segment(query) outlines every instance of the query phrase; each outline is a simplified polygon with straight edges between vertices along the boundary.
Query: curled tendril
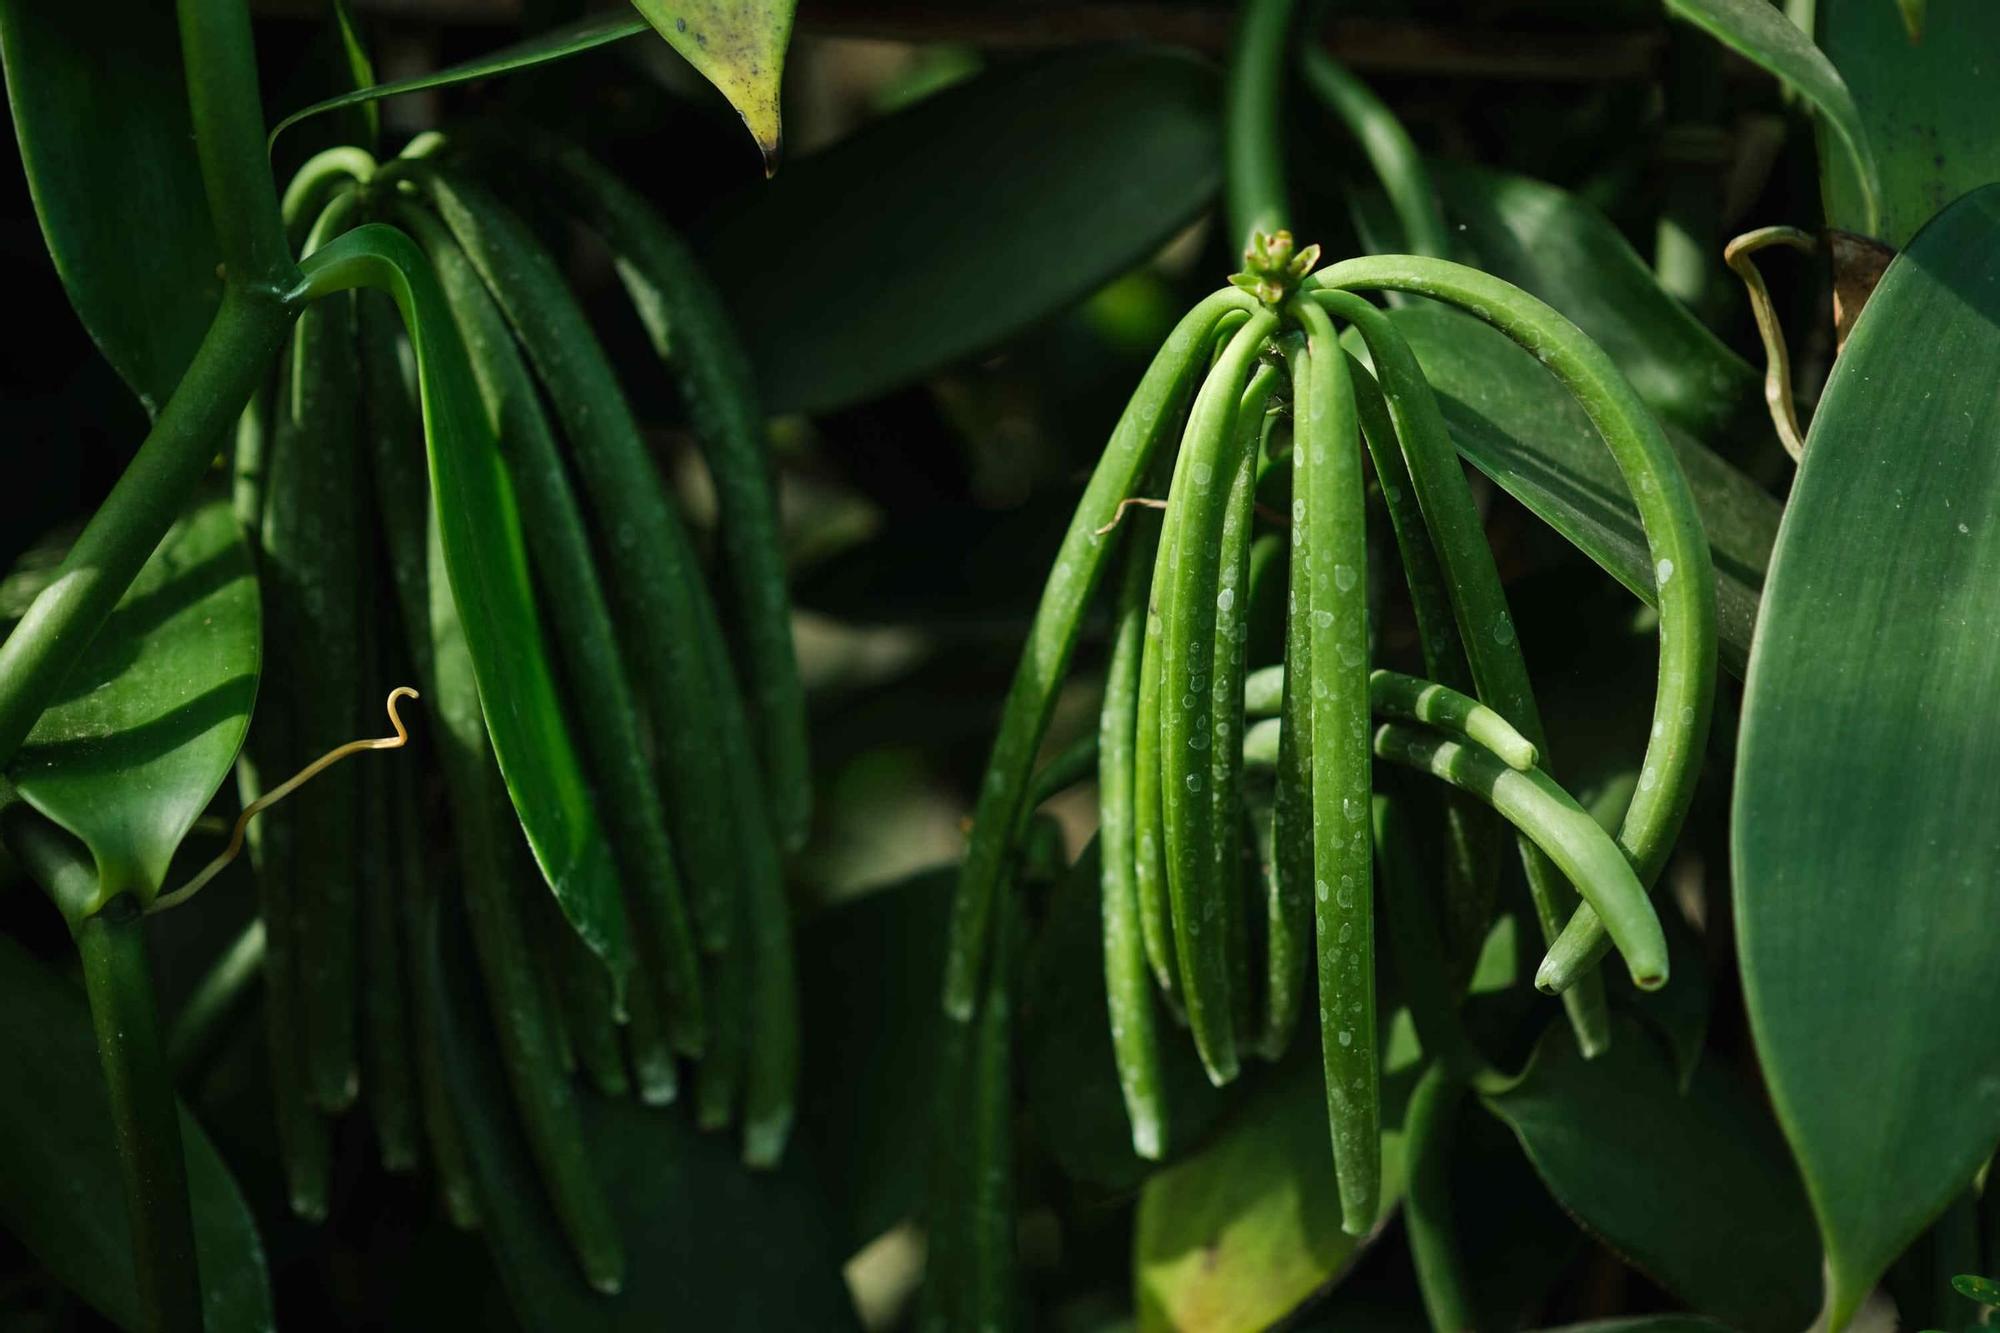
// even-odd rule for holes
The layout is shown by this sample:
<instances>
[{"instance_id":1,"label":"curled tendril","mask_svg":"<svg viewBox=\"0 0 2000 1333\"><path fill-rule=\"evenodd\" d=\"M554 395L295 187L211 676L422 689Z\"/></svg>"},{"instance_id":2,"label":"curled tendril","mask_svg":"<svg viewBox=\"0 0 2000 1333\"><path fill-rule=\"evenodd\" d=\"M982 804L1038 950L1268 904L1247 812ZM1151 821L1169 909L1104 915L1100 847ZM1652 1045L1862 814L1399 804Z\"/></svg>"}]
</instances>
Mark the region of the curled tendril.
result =
<instances>
[{"instance_id":1,"label":"curled tendril","mask_svg":"<svg viewBox=\"0 0 2000 1333\"><path fill-rule=\"evenodd\" d=\"M389 737L360 739L346 743L326 753L244 808L236 821L225 849L182 887L157 897L148 912L160 912L186 902L232 862L241 853L247 827L252 818L286 797L324 770L344 758L365 751L400 749L408 743L409 732L397 709L402 698L420 699L417 689L400 685L389 693L384 707L396 734Z\"/></svg>"},{"instance_id":2,"label":"curled tendril","mask_svg":"<svg viewBox=\"0 0 2000 1333\"><path fill-rule=\"evenodd\" d=\"M1758 250L1774 245L1783 245L1810 254L1818 248L1814 236L1793 227L1771 226L1754 230L1732 239L1724 249L1725 262L1744 282L1767 359L1765 397L1779 440L1795 462L1802 459L1805 441L1792 390L1789 355L1783 328L1762 277L1751 256Z\"/></svg>"}]
</instances>

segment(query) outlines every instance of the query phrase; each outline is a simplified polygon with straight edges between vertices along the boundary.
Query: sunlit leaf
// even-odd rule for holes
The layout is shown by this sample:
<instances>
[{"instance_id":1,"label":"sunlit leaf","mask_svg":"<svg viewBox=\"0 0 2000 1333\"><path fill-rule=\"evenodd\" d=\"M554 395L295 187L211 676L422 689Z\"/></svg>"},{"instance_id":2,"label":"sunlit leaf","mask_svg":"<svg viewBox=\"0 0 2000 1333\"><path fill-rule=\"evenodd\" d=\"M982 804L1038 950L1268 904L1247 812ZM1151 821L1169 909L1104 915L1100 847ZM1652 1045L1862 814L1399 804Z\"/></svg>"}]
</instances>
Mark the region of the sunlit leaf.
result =
<instances>
[{"instance_id":1,"label":"sunlit leaf","mask_svg":"<svg viewBox=\"0 0 2000 1333\"><path fill-rule=\"evenodd\" d=\"M2000 247L2000 187L1968 195L1928 226L1889 268L1838 359L1818 408L1775 552L1745 694L1733 822L1735 909L1745 1001L1771 1097L1806 1178L1827 1250L1835 1328L1853 1313L1887 1265L1969 1183L2000 1137L1999 979L1987 948L2000 908L2000 663L1992 634L2000 615Z\"/></svg>"},{"instance_id":2,"label":"sunlit leaf","mask_svg":"<svg viewBox=\"0 0 2000 1333\"><path fill-rule=\"evenodd\" d=\"M44 713L7 772L28 803L81 839L95 857L100 880L91 911L124 891L151 902L178 847L229 772L246 732L257 688L261 649L259 599L249 551L226 501L202 501L174 526L92 642L55 703Z\"/></svg>"},{"instance_id":3,"label":"sunlit leaf","mask_svg":"<svg viewBox=\"0 0 2000 1333\"><path fill-rule=\"evenodd\" d=\"M1290 1058L1239 1106L1212 1141L1188 1158L1149 1177L1142 1190L1133 1236L1138 1329L1180 1333L1248 1333L1270 1327L1349 1269L1372 1237L1353 1237L1343 1232L1335 1170L1328 1144L1325 1097L1317 1050L1301 1041ZM1393 1212L1402 1193L1402 1107L1418 1074L1412 1030L1399 1013L1384 1079L1382 1218ZM1177 1029L1165 1038L1186 1040Z\"/></svg>"}]
</instances>

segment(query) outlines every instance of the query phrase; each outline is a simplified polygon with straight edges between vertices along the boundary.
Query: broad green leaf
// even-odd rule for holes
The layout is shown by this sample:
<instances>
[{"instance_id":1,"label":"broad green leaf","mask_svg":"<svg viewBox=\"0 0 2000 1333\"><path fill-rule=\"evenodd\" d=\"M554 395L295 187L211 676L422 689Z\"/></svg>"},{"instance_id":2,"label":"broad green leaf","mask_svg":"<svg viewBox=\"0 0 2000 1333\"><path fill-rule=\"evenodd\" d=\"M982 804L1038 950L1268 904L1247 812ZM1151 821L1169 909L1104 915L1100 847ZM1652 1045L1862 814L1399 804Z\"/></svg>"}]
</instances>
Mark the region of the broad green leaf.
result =
<instances>
[{"instance_id":1,"label":"broad green leaf","mask_svg":"<svg viewBox=\"0 0 2000 1333\"><path fill-rule=\"evenodd\" d=\"M928 871L846 901L803 923L799 931L799 982L805 1058L797 1129L829 1197L844 1252L854 1251L921 1209L929 1160L925 1147L935 1115L939 1055L945 1019L935 1000L942 980L942 956L935 944L943 937L957 874L954 866Z\"/></svg>"},{"instance_id":2,"label":"broad green leaf","mask_svg":"<svg viewBox=\"0 0 2000 1333\"><path fill-rule=\"evenodd\" d=\"M1100 858L1094 840L1054 892L1041 929L1029 950L1020 1055L1033 1134L1071 1178L1117 1190L1132 1189L1159 1166L1136 1156L1113 1054L1104 977ZM1224 1093L1210 1084L1186 1035L1161 1009L1158 1018L1162 1092L1167 1105L1167 1145L1172 1156L1198 1143L1228 1103Z\"/></svg>"},{"instance_id":3,"label":"broad green leaf","mask_svg":"<svg viewBox=\"0 0 2000 1333\"><path fill-rule=\"evenodd\" d=\"M1990 131L2000 120L2000 73L1994 57L2000 50L2000 7L1978 0L1930 0L1919 39L1910 36L1897 15L1873 0L1825 0L1820 9L1820 33L1826 53L1845 79L1877 156L1881 191L1881 226L1874 234L1891 246L1902 248L1924 223L1963 193L2000 178L2000 138ZM1850 175L1831 172L1825 182L1829 220L1856 231L1865 206Z\"/></svg>"},{"instance_id":4,"label":"broad green leaf","mask_svg":"<svg viewBox=\"0 0 2000 1333\"><path fill-rule=\"evenodd\" d=\"M570 56L646 31L646 21L630 14L616 12L596 15L539 34L521 42L441 70L364 87L319 101L286 115L269 133L272 144L284 131L309 118L348 107L368 104L390 97L451 86L512 73Z\"/></svg>"},{"instance_id":5,"label":"broad green leaf","mask_svg":"<svg viewBox=\"0 0 2000 1333\"><path fill-rule=\"evenodd\" d=\"M783 64L792 26L796 0L631 0L635 8L673 48L720 91L741 116L764 156L767 174L775 169L781 142L780 94Z\"/></svg>"},{"instance_id":6,"label":"broad green leaf","mask_svg":"<svg viewBox=\"0 0 2000 1333\"><path fill-rule=\"evenodd\" d=\"M1565 1026L1552 1027L1517 1085L1485 1098L1487 1106L1511 1127L1552 1194L1578 1221L1631 1263L1696 1308L1739 1329L1794 1333L1808 1324L1818 1307L1819 1265L1807 1204L1778 1132L1756 1101L1711 1062L1697 1070L1689 1092L1681 1094L1671 1062L1645 1032L1621 1019L1609 1053L1586 1062Z\"/></svg>"},{"instance_id":7,"label":"broad green leaf","mask_svg":"<svg viewBox=\"0 0 2000 1333\"><path fill-rule=\"evenodd\" d=\"M1868 130L1856 105L1856 99L1834 64L1782 10L1764 0L1666 0L1669 13L1706 31L1719 42L1775 76L1811 103L1838 141L1843 155L1838 171L1829 161L1825 175L1831 179L1845 172L1848 183L1846 197L1852 199L1856 210L1850 215L1830 214L1833 224L1869 235L1880 235L1882 192ZM1887 4L1878 4L1894 31L1895 15ZM1877 3L1873 0L1854 0L1860 4ZM1900 32L1893 33L1897 40L1906 40Z\"/></svg>"},{"instance_id":8,"label":"broad green leaf","mask_svg":"<svg viewBox=\"0 0 2000 1333\"><path fill-rule=\"evenodd\" d=\"M730 1135L698 1133L686 1105L650 1109L629 1098L607 1098L580 1085L577 1091L592 1155L629 1253L634 1256L620 1294L606 1295L585 1283L546 1201L532 1157L512 1115L505 1074L498 1061L460 911L449 902L430 942L439 959L432 992L421 1001L437 1007L450 1094L463 1129L484 1230L504 1287L523 1328L585 1333L676 1328L809 1329L835 1333L858 1328L840 1272L842 1253L812 1170L797 1148L775 1171L746 1171Z\"/></svg>"},{"instance_id":9,"label":"broad green leaf","mask_svg":"<svg viewBox=\"0 0 2000 1333\"><path fill-rule=\"evenodd\" d=\"M81 992L0 935L0 1066L11 1072L0 1083L0 1228L20 1242L56 1279L120 1327L142 1333L142 1316L131 1263L130 1233L115 1133L88 1008ZM182 1129L208 1333L262 1333L275 1327L264 1255L253 1217L220 1155L194 1120L183 1111Z\"/></svg>"},{"instance_id":10,"label":"broad green leaf","mask_svg":"<svg viewBox=\"0 0 2000 1333\"><path fill-rule=\"evenodd\" d=\"M1141 1192L1133 1239L1138 1329L1183 1333L1248 1333L1270 1327L1345 1272L1373 1238L1343 1233L1334 1163L1328 1146L1325 1097L1317 1050L1305 1040L1238 1108L1209 1145L1148 1178ZM1394 1211L1402 1193L1402 1109L1418 1073L1413 1030L1399 1011L1385 1047L1382 1220ZM1164 1039L1187 1040L1179 1029L1169 1029Z\"/></svg>"},{"instance_id":11,"label":"broad green leaf","mask_svg":"<svg viewBox=\"0 0 2000 1333\"><path fill-rule=\"evenodd\" d=\"M1460 453L1650 605L1657 595L1652 561L1632 496L1612 455L1580 406L1533 357L1504 335L1465 314L1426 302L1392 310L1391 317L1412 347L1438 396ZM1722 664L1739 677L1745 669L1766 565L1777 532L1780 506L1746 476L1689 436L1670 426L1667 431L1698 504L1716 568L1718 626Z\"/></svg>"},{"instance_id":12,"label":"broad green leaf","mask_svg":"<svg viewBox=\"0 0 2000 1333\"><path fill-rule=\"evenodd\" d=\"M1887 1265L1971 1180L2000 1138L2000 980L1985 946L2000 915L2000 730L2000 662L1993 631L2000 618L2000 220L2000 188L1986 187L1951 206L1892 263L1851 334L1820 401L1775 553L1745 691L1732 825L1736 921L1746 1004L1770 1093L1812 1195L1830 1265L1834 1328L1845 1322Z\"/></svg>"},{"instance_id":13,"label":"broad green leaf","mask_svg":"<svg viewBox=\"0 0 2000 1333\"><path fill-rule=\"evenodd\" d=\"M251 557L226 500L200 501L169 533L93 640L55 703L43 714L8 771L25 800L85 843L95 858L100 880L91 912L125 891L148 903L159 892L174 852L226 777L243 741L257 689L261 650L259 598Z\"/></svg>"},{"instance_id":14,"label":"broad green leaf","mask_svg":"<svg viewBox=\"0 0 2000 1333\"><path fill-rule=\"evenodd\" d=\"M771 411L827 411L882 393L994 344L1075 301L1143 261L1212 199L1220 176L1219 89L1209 66L1179 53L1130 48L1089 50L1003 66L876 123L824 152L802 159L725 210L705 235L705 266L721 285Z\"/></svg>"},{"instance_id":15,"label":"broad green leaf","mask_svg":"<svg viewBox=\"0 0 2000 1333\"><path fill-rule=\"evenodd\" d=\"M367 224L337 237L304 261L309 283L321 291L361 285L385 291L395 300L415 351L432 496L447 574L473 665L486 726L509 794L540 869L565 916L621 983L631 964L631 948L615 869L574 740L566 728L532 586L517 501L452 316L427 258L405 234L381 224Z\"/></svg>"},{"instance_id":16,"label":"broad green leaf","mask_svg":"<svg viewBox=\"0 0 2000 1333\"><path fill-rule=\"evenodd\" d=\"M1651 270L1608 219L1588 202L1551 184L1461 163L1434 161L1432 166L1461 258L1540 297L1580 327L1610 355L1644 401L1663 422L1681 427L1712 447L1761 445L1774 437L1762 394L1763 374L1735 354L1660 285Z\"/></svg>"},{"instance_id":17,"label":"broad green leaf","mask_svg":"<svg viewBox=\"0 0 2000 1333\"><path fill-rule=\"evenodd\" d=\"M150 413L157 413L181 378L221 300L218 256L195 152L173 8L150 0L111 0L87 5L28 0L0 0L0 51L21 158L48 250L81 321L105 356Z\"/></svg>"}]
</instances>

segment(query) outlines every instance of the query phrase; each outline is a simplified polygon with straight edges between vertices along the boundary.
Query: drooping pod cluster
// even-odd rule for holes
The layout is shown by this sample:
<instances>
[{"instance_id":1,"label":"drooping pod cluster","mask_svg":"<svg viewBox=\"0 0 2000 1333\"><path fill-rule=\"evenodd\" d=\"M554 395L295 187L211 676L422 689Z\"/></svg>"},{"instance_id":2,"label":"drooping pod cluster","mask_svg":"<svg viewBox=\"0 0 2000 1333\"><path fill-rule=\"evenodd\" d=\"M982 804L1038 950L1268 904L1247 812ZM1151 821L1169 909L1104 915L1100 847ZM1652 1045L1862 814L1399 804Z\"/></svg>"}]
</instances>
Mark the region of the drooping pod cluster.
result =
<instances>
[{"instance_id":1,"label":"drooping pod cluster","mask_svg":"<svg viewBox=\"0 0 2000 1333\"><path fill-rule=\"evenodd\" d=\"M624 1248L587 1150L574 1081L656 1105L674 1101L689 1070L696 1118L706 1129L740 1125L747 1162L775 1164L789 1136L798 1064L797 1010L781 856L804 836L809 800L803 716L762 419L732 332L683 245L633 192L568 144L515 144L504 174L428 135L389 163L350 146L324 152L303 167L283 202L306 277L298 333L273 385L246 416L235 448L236 510L258 553L267 607L267 680L239 777L246 804L329 746L354 736L390 682L416 681L427 712L417 738L440 772L451 834L434 829L419 762L400 761L388 780L342 765L249 828L265 930L268 1021L283 1162L296 1211L326 1213L331 1117L365 1098L389 1169L409 1170L428 1155L453 1219L474 1225L478 1204L446 1088L434 995L436 905L459 899L520 1125L551 1205L592 1285L618 1289ZM712 582L607 358L556 262L500 189L526 174L605 242L681 393L716 487L720 560ZM522 791L553 779L538 753L574 762L577 782ZM524 679L553 706L515 707Z\"/></svg>"},{"instance_id":2,"label":"drooping pod cluster","mask_svg":"<svg viewBox=\"0 0 2000 1333\"><path fill-rule=\"evenodd\" d=\"M1709 718L1716 648L1710 555L1688 488L1658 427L1605 354L1552 309L1510 285L1449 261L1405 256L1359 258L1311 273L1316 255L1281 233L1254 238L1243 273L1184 317L1148 368L1086 489L1047 581L981 789L947 954L946 1010L974 1019L1041 739L1091 599L1116 564L1113 637L1098 737L1105 975L1114 1052L1137 1153L1158 1158L1174 1144L1159 1068L1160 1044L1182 1023L1213 1082L1235 1079L1246 1051L1273 1060L1287 1048L1295 1014L1316 1015L1344 1226L1357 1234L1375 1225L1381 1196L1376 931L1376 760L1433 775L1512 825L1549 952L1537 984L1565 994L1581 1045L1597 1050L1609 1036L1592 965L1613 946L1641 989L1667 981L1667 946L1647 893L1687 811ZM1356 293L1400 290L1455 305L1499 329L1538 357L1581 403L1623 470L1652 545L1660 602L1661 663L1652 734L1635 798L1614 838L1597 826L1556 781L1503 588L1466 478L1423 370L1386 312ZM1432 680L1381 670L1371 661L1368 519L1370 488L1379 496ZM1282 662L1246 661L1251 582L1285 580ZM1406 997L1430 1053L1461 1069L1471 1058L1430 1015L1456 1008L1453 993ZM1383 876L1393 935L1410 940L1438 926L1413 917L1406 876ZM1269 771L1269 819L1246 798L1245 767ZM1284 533L1282 562L1249 560L1260 527ZM1441 967L1399 966L1405 985L1458 986ZM1126 504L1164 483L1164 511Z\"/></svg>"}]
</instances>

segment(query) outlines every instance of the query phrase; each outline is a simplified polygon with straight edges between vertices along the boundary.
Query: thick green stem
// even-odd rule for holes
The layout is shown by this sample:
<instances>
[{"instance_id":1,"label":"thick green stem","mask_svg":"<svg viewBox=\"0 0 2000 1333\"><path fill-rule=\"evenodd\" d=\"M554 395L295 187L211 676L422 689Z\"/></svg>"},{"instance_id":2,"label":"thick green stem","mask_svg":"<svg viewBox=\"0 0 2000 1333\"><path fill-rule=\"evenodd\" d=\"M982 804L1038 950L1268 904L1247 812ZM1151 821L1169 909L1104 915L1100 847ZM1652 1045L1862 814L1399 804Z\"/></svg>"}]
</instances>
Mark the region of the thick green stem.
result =
<instances>
[{"instance_id":1,"label":"thick green stem","mask_svg":"<svg viewBox=\"0 0 2000 1333\"><path fill-rule=\"evenodd\" d=\"M0 649L0 766L9 762L88 644L186 504L278 351L294 316L273 294L232 287L188 370L127 469L73 545L53 581L36 599Z\"/></svg>"},{"instance_id":2,"label":"thick green stem","mask_svg":"<svg viewBox=\"0 0 2000 1333\"><path fill-rule=\"evenodd\" d=\"M123 1168L132 1235L134 1267L143 1315L150 1329L198 1332L203 1326L202 1301L178 1109L161 1042L141 909L130 897L122 897L76 927L76 937Z\"/></svg>"},{"instance_id":3,"label":"thick green stem","mask_svg":"<svg viewBox=\"0 0 2000 1333\"><path fill-rule=\"evenodd\" d=\"M1294 7L1293 0L1250 0L1244 9L1231 59L1226 98L1226 200L1232 242L1245 245L1254 233L1272 233L1284 227L1289 210L1281 128L1286 43Z\"/></svg>"},{"instance_id":4,"label":"thick green stem","mask_svg":"<svg viewBox=\"0 0 2000 1333\"><path fill-rule=\"evenodd\" d=\"M290 286L295 267L282 223L277 192L267 152L251 22L246 0L180 0L178 14L191 114L214 229L229 286L277 292Z\"/></svg>"},{"instance_id":5,"label":"thick green stem","mask_svg":"<svg viewBox=\"0 0 2000 1333\"><path fill-rule=\"evenodd\" d=\"M1382 184L1403 231L1403 242L1412 253L1448 259L1451 247L1436 192L1419 150L1396 115L1370 88L1317 44L1306 45L1302 65L1307 83L1357 140Z\"/></svg>"},{"instance_id":6,"label":"thick green stem","mask_svg":"<svg viewBox=\"0 0 2000 1333\"><path fill-rule=\"evenodd\" d=\"M178 1106L164 1057L140 905L123 894L91 916L82 916L79 909L97 897L98 876L90 853L79 842L7 794L0 829L8 849L70 921L79 952L123 1172L133 1251L133 1269L143 1326L150 1333L201 1333L203 1312Z\"/></svg>"}]
</instances>

